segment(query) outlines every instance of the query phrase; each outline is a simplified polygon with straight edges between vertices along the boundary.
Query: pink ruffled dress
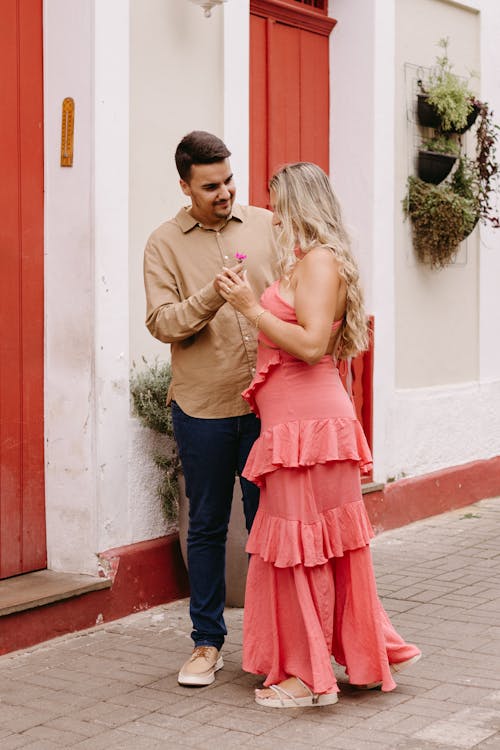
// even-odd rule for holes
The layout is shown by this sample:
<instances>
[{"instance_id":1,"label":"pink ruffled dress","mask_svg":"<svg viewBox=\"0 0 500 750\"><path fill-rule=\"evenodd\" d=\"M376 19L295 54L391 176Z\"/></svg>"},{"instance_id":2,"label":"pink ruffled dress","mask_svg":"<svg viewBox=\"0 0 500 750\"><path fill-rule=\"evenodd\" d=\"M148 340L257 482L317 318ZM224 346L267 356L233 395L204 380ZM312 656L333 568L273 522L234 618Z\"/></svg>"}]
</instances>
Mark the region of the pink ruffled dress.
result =
<instances>
[{"instance_id":1,"label":"pink ruffled dress","mask_svg":"<svg viewBox=\"0 0 500 750\"><path fill-rule=\"evenodd\" d=\"M383 691L396 687L389 665L402 662L420 653L417 647L405 643L393 628L379 600L368 543L374 534L361 495L360 472L371 469L371 455L363 432L331 356L326 355L313 367L277 348L260 333L256 374L249 388L242 394L262 421L261 434L250 452L243 475L261 488L260 503L246 547L251 556L247 580L244 616L243 669L253 673L266 675L265 685L276 684L291 676L298 676L318 694L338 690L330 655L345 668L353 685L381 681ZM261 299L262 306L286 322L297 323L294 309L279 294L279 281L268 287Z\"/></svg>"}]
</instances>

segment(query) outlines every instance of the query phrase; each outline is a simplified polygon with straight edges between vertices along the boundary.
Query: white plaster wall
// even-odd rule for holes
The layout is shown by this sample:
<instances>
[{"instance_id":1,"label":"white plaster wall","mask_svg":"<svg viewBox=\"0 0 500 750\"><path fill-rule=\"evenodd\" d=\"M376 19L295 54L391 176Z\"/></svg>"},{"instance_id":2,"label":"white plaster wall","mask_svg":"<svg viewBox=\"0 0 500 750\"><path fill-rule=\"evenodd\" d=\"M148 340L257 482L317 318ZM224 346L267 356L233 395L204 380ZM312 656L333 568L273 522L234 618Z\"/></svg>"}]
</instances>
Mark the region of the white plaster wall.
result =
<instances>
[{"instance_id":1,"label":"white plaster wall","mask_svg":"<svg viewBox=\"0 0 500 750\"><path fill-rule=\"evenodd\" d=\"M393 0L370 0L362 5L345 0L336 0L330 13L339 21L331 36L331 171L333 182L344 208L344 214L353 238L353 248L358 258L365 292L367 312L375 315L374 424L373 447L376 479L385 475L387 421L394 395L394 213L393 209L395 152L394 147L394 44L395 4Z\"/></svg>"},{"instance_id":2,"label":"white plaster wall","mask_svg":"<svg viewBox=\"0 0 500 750\"><path fill-rule=\"evenodd\" d=\"M223 110L224 114L224 141L232 152L231 163L237 187L237 200L244 205L248 204L249 190L249 175L250 117L249 106L250 92L249 87L250 49L250 0L237 0L229 3L223 7L224 18L223 55L224 75Z\"/></svg>"},{"instance_id":3,"label":"white plaster wall","mask_svg":"<svg viewBox=\"0 0 500 750\"><path fill-rule=\"evenodd\" d=\"M46 507L48 562L50 568L71 571L92 571L94 564L96 511L95 498L95 482L93 362L94 338L93 294L94 287L93 260L92 141L93 137L92 50L93 21L91 3L76 0L51 0L44 4L45 202L45 426L46 450ZM74 163L73 168L61 168L59 164L62 100L68 96L74 97L75 103Z\"/></svg>"},{"instance_id":4,"label":"white plaster wall","mask_svg":"<svg viewBox=\"0 0 500 750\"><path fill-rule=\"evenodd\" d=\"M45 38L46 328L45 424L46 428L46 500L48 563L51 569L96 573L98 551L163 534L166 528L155 495L151 476L150 438L145 439L142 453L137 450L137 425L131 424L128 385L130 365L129 348L129 7L128 0L89 3L85 0L53 0L45 4L44 29ZM59 166L60 114L63 97L74 96L76 109L74 167L64 169ZM137 492L137 481L144 479L144 492ZM129 466L129 454L133 454L137 466Z\"/></svg>"},{"instance_id":5,"label":"white plaster wall","mask_svg":"<svg viewBox=\"0 0 500 750\"><path fill-rule=\"evenodd\" d=\"M488 383L461 383L453 386L402 390L396 392L387 420L386 462L384 479L418 475L477 460L490 458L500 454L500 382Z\"/></svg>"},{"instance_id":6,"label":"white plaster wall","mask_svg":"<svg viewBox=\"0 0 500 750\"><path fill-rule=\"evenodd\" d=\"M149 362L170 359L170 347L155 340L145 328L145 299L142 268L144 247L150 232L180 209L187 201L180 189L174 158L175 147L185 134L196 129L208 130L224 137L224 14L222 8L214 8L211 17L207 19L200 8L185 0L130 0L130 107L129 180L130 188L129 211L129 315L130 365L142 368L144 358ZM158 472L153 461L154 454L160 450L164 438L142 428L135 418L131 416L128 427L128 500L131 528L131 541L161 536L167 529L157 497Z\"/></svg>"},{"instance_id":7,"label":"white plaster wall","mask_svg":"<svg viewBox=\"0 0 500 750\"><path fill-rule=\"evenodd\" d=\"M94 0L94 151L93 156L94 178L94 365L96 496L95 550L100 551L141 539L137 532L137 513L129 500L128 487L129 369L129 289L128 285L129 155L129 0L109 0L105 3Z\"/></svg>"},{"instance_id":8,"label":"white plaster wall","mask_svg":"<svg viewBox=\"0 0 500 750\"><path fill-rule=\"evenodd\" d=\"M479 317L480 328L479 337L479 368L481 380L500 380L500 348L497 344L500 330L499 282L500 278L500 229L495 230L480 226L480 259L479 280L480 284ZM500 123L500 9L498 0L482 0L480 21L481 35L481 97L487 101L496 115L496 121ZM497 411L497 416L500 421L500 411ZM497 202L500 209L500 196Z\"/></svg>"},{"instance_id":9,"label":"white plaster wall","mask_svg":"<svg viewBox=\"0 0 500 750\"><path fill-rule=\"evenodd\" d=\"M145 301L142 266L143 252L147 237L158 225L177 212L187 201L179 187L174 155L177 144L186 133L196 129L207 130L224 137L224 58L223 53L224 17L222 8L214 8L210 18L205 18L200 7L186 0L130 0L130 214L129 231L130 346L131 360L139 365L144 355L148 360L169 358L169 347L156 341L145 328Z\"/></svg>"},{"instance_id":10,"label":"white plaster wall","mask_svg":"<svg viewBox=\"0 0 500 750\"><path fill-rule=\"evenodd\" d=\"M404 223L401 202L406 192L407 175L414 172L413 160L421 130L410 122L415 117L408 108L414 101L405 78L405 63L431 68L441 51L437 44L439 38L448 37L450 41L448 53L456 74L467 77L470 70L480 71L480 30L479 15L476 10L440 0L400 0L396 5L396 186L394 207L396 231L395 263L396 273L396 381L398 387L421 387L476 380L479 372L479 307L478 232L473 233L464 245L455 264L440 271L433 271L416 261L412 246L409 221Z\"/></svg>"},{"instance_id":11,"label":"white plaster wall","mask_svg":"<svg viewBox=\"0 0 500 750\"><path fill-rule=\"evenodd\" d=\"M474 266L463 287L439 273L429 280L411 263L401 272L408 226L403 226L400 204L408 171L400 61L408 52L396 17L409 6L412 14L410 49L419 48L415 62L433 62L437 38L450 34L452 40L451 53L473 37L465 52L466 64L479 69L479 63L471 63L469 57L479 60L479 20L475 11L481 10L481 85L484 98L495 103L500 95L498 48L500 9L495 2L450 3L439 0L400 1L372 0L361 5L344 0L336 0L330 12L339 20L331 39L332 110L331 115L331 172L353 234L365 286L368 311L374 313L376 330L374 389L374 480L422 473L500 454L500 411L499 392L500 352L497 346L499 315L497 285L500 257L497 251L500 235L481 232L480 275L477 270L477 254L469 259ZM425 383L439 347L449 352L449 328L454 346L453 377L447 377L444 358L438 361L442 386L396 389L396 329L399 335L397 354L399 364L413 362ZM410 334L421 321L419 293L424 282L428 284L426 301L440 326L444 315L447 328L442 340L421 346ZM409 323L414 327L401 334L401 322ZM460 44L453 43L453 31L459 31ZM456 64L458 73L464 73L463 61ZM465 309L469 318L461 329ZM459 374L460 383L449 385ZM442 27L435 23L436 12ZM426 39L415 45L424 33Z\"/></svg>"}]
</instances>

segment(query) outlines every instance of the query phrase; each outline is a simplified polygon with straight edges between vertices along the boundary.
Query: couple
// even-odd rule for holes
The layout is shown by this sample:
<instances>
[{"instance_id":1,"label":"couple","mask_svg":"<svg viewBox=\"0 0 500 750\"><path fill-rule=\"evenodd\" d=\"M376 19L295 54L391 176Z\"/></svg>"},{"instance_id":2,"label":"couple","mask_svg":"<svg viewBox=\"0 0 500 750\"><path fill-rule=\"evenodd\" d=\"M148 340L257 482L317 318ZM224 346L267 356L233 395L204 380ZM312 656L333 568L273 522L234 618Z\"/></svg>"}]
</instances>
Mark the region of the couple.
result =
<instances>
[{"instance_id":1,"label":"couple","mask_svg":"<svg viewBox=\"0 0 500 750\"><path fill-rule=\"evenodd\" d=\"M358 272L329 179L318 166L308 163L287 164L269 182L272 211L235 204L235 187L226 145L215 136L198 130L184 137L175 151L181 189L191 202L150 236L145 253L147 325L153 336L172 345L172 416L189 499L188 559L194 650L179 672L178 683L191 686L210 685L223 665L225 543L235 475L240 475L247 528L250 558L245 599L243 669L265 675L264 688L255 691L255 702L270 707L322 706L336 703L338 688L330 657L345 667L352 685L396 687L392 674L420 658L419 648L405 643L392 626L378 598L369 547L373 534L361 497L360 472L371 467L371 456L351 403L341 383L336 363L367 348L367 331Z\"/></svg>"}]
</instances>

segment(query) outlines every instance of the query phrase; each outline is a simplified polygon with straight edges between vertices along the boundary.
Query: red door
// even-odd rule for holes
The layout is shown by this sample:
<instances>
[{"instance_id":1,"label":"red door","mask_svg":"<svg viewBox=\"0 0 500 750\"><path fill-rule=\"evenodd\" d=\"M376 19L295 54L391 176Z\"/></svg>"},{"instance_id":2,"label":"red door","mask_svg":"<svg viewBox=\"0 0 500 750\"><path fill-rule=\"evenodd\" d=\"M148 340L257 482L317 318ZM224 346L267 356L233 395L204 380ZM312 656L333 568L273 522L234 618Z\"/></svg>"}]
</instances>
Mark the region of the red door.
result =
<instances>
[{"instance_id":1,"label":"red door","mask_svg":"<svg viewBox=\"0 0 500 750\"><path fill-rule=\"evenodd\" d=\"M0 160L1 168L0 191L0 536L0 579L46 567L44 494L43 416L43 122L42 21L42 0L2 0L0 30Z\"/></svg>"},{"instance_id":2,"label":"red door","mask_svg":"<svg viewBox=\"0 0 500 750\"><path fill-rule=\"evenodd\" d=\"M326 16L326 2L288 3L284 0L251 0L250 50L250 202L256 205L268 206L267 184L272 173L282 164L299 160L316 162L328 173L329 169L329 35L336 21Z\"/></svg>"},{"instance_id":3,"label":"red door","mask_svg":"<svg viewBox=\"0 0 500 750\"><path fill-rule=\"evenodd\" d=\"M274 171L284 163L296 161L313 161L329 173L329 35L336 22L327 16L327 0L250 0L251 17L250 22L250 202L255 205L269 206L268 182ZM372 441L372 396L373 342L369 350L345 365L342 370L344 383L352 398L359 418L370 445Z\"/></svg>"}]
</instances>

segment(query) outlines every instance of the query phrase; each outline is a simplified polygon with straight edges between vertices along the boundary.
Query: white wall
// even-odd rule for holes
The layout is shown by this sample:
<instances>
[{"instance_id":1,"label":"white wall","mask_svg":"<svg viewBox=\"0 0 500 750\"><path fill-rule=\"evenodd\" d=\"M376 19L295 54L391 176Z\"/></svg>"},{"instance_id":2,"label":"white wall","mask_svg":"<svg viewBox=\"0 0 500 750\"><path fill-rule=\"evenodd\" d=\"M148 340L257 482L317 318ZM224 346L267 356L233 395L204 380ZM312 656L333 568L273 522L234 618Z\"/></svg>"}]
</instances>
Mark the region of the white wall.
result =
<instances>
[{"instance_id":1,"label":"white wall","mask_svg":"<svg viewBox=\"0 0 500 750\"><path fill-rule=\"evenodd\" d=\"M359 260L365 292L367 312L375 316L374 426L373 446L376 478L383 477L388 426L387 422L394 393L395 354L394 321L394 221L393 209L395 156L394 145L394 47L395 3L391 0L371 0L362 4L338 0L333 5L333 15L339 21L331 36L331 80L332 96L331 119L331 174L353 237L353 248Z\"/></svg>"},{"instance_id":2,"label":"white wall","mask_svg":"<svg viewBox=\"0 0 500 750\"><path fill-rule=\"evenodd\" d=\"M46 339L45 406L46 467L46 506L48 561L49 567L71 571L91 570L94 562L96 516L94 431L95 425L94 375L93 254L93 175L92 171L93 97L90 73L92 69L92 5L78 0L53 0L44 4L45 210L45 291ZM59 163L62 100L68 96L74 97L75 103L74 163L73 168L60 168ZM78 29L78 34L69 34L68 29Z\"/></svg>"},{"instance_id":3,"label":"white wall","mask_svg":"<svg viewBox=\"0 0 500 750\"><path fill-rule=\"evenodd\" d=\"M464 74L467 67L481 68L481 94L500 111L500 54L498 46L500 9L495 1L454 3L443 0L373 0L360 4L337 0L331 9L338 22L331 39L332 53L331 172L349 224L354 227L354 247L359 258L366 291L368 311L375 315L374 431L375 480L419 474L499 454L500 376L500 352L495 342L498 337L500 309L496 289L500 273L500 235L482 231L479 251L470 248L469 269L449 269L449 274L432 274L407 256L408 226L403 224L401 205L408 168L405 97L402 65L405 60L425 65L433 63L437 38L450 34L452 56L458 53L457 72ZM429 327L429 313L439 334L424 342L413 334L423 322ZM457 274L467 277L457 288ZM452 42L455 30L460 42ZM481 7L485 16L476 15Z\"/></svg>"},{"instance_id":4,"label":"white wall","mask_svg":"<svg viewBox=\"0 0 500 750\"><path fill-rule=\"evenodd\" d=\"M396 250L395 254L396 284L396 383L399 388L423 387L473 381L479 375L479 290L478 231L474 232L463 245L455 263L440 271L431 270L417 261L412 246L410 221L403 222L401 201L405 194L408 174L415 174L415 156L422 131L416 123L415 105L417 88L418 67L431 68L442 51L437 45L438 39L449 37L448 52L455 74L467 77L470 70L480 71L480 25L477 11L438 0L399 0L396 7L396 129L396 175L394 209ZM475 152L472 138L469 133L465 138L469 153ZM480 85L475 78L470 86Z\"/></svg>"},{"instance_id":5,"label":"white wall","mask_svg":"<svg viewBox=\"0 0 500 750\"><path fill-rule=\"evenodd\" d=\"M127 0L89 3L81 0L53 0L44 7L45 147L46 358L45 397L46 465L46 502L48 561L50 569L97 573L97 552L163 533L165 526L159 510L146 495L129 494L128 453L134 434L129 429L129 271L128 264L129 224L129 9ZM74 167L59 167L60 114L62 99L71 95L75 100ZM141 470L150 475L151 466Z\"/></svg>"},{"instance_id":6,"label":"white wall","mask_svg":"<svg viewBox=\"0 0 500 750\"><path fill-rule=\"evenodd\" d=\"M223 96L224 74L223 37L223 8L214 8L210 18L205 18L201 8L185 0L130 0L130 233L129 240L130 300L130 342L131 360L141 365L143 355L148 359L169 359L169 347L154 340L145 327L145 301L142 266L143 250L149 234L160 224L175 214L188 201L180 189L174 158L176 146L183 136L193 130L207 130L224 137Z\"/></svg>"},{"instance_id":7,"label":"white wall","mask_svg":"<svg viewBox=\"0 0 500 750\"><path fill-rule=\"evenodd\" d=\"M500 274L500 229L494 230L490 228L480 227L480 243L479 276L480 288L479 313L480 325L479 342L480 346L479 357L479 369L481 381L500 381L500 347L497 343L499 338L500 324L499 286ZM496 121L500 123L500 13L498 0L482 0L481 4L482 10L480 19L481 25L481 97L488 102L496 117ZM498 205L500 210L500 197L497 197ZM500 159L500 144L497 155Z\"/></svg>"}]
</instances>

